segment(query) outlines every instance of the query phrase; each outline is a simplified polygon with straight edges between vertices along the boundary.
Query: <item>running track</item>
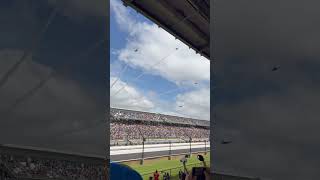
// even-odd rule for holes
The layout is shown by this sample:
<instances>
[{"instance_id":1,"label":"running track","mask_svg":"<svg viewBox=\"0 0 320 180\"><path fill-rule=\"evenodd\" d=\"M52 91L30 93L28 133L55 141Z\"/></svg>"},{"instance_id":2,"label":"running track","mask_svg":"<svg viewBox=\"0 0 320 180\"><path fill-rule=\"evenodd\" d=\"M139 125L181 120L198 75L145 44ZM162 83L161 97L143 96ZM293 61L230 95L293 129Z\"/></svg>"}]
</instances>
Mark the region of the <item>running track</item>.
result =
<instances>
[{"instance_id":1,"label":"running track","mask_svg":"<svg viewBox=\"0 0 320 180\"><path fill-rule=\"evenodd\" d=\"M134 145L130 146L112 146L110 149L111 161L117 162L118 161L125 161L129 160L140 159L141 157L142 149L142 145ZM151 145L145 145L144 157L147 158L157 157L162 156L168 156L169 154L169 144L153 144ZM175 144L171 144L171 153L172 155L185 154L189 153L190 149L190 144L188 143L173 143ZM205 151L205 146L207 151L210 149L210 143L207 143L206 145L202 142L198 143L191 143L191 150L193 153L196 152L201 152Z\"/></svg>"}]
</instances>

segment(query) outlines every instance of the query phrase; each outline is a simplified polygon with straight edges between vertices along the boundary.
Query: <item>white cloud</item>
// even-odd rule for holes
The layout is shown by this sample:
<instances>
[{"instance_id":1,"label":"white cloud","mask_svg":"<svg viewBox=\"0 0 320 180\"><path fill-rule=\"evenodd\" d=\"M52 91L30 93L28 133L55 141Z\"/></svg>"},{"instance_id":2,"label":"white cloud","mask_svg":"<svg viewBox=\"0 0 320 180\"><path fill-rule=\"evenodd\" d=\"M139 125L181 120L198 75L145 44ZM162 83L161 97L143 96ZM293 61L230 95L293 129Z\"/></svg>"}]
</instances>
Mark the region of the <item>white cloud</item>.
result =
<instances>
[{"instance_id":1,"label":"white cloud","mask_svg":"<svg viewBox=\"0 0 320 180\"><path fill-rule=\"evenodd\" d=\"M132 29L133 29L134 24L136 24L136 21L132 18L131 17L128 11L120 1L121 0L110 0L111 12L112 16L114 14L116 18L116 20L119 26L124 30L128 31Z\"/></svg>"},{"instance_id":2,"label":"white cloud","mask_svg":"<svg viewBox=\"0 0 320 180\"><path fill-rule=\"evenodd\" d=\"M167 80L176 84L180 87L189 85L193 85L193 90L182 94L177 95L175 102L169 102L163 99L159 99L157 95L145 97L134 88L130 86L126 85L127 91L123 90L113 98L112 94L116 93L118 89L122 87L121 83L126 84L122 82L117 83L111 90L111 105L130 109L140 107L140 110L151 111L166 114L210 120L210 92L207 84L210 79L210 62L206 58L202 57L183 43L164 30L153 24L145 22L140 22L135 19L130 12L130 8L126 8L119 0L111 0L111 12L120 28L128 33L127 41L125 47L113 52L118 56L118 60L127 64L132 68L139 69L148 74L158 75ZM201 83L195 86L195 82ZM111 85L114 80L111 79ZM141 98L133 98L135 96ZM132 104L136 104L134 107ZM182 107L178 107L182 104Z\"/></svg>"},{"instance_id":3,"label":"white cloud","mask_svg":"<svg viewBox=\"0 0 320 180\"><path fill-rule=\"evenodd\" d=\"M128 40L124 49L120 49L118 57L120 61L124 61L134 68L140 68L149 73L158 75L174 83L179 84L183 81L201 81L210 79L210 67L209 60L197 54L183 43L175 38L167 32L154 24L149 24L145 22L138 22L131 18L128 10L119 1L111 0L111 7L117 22L121 27L129 32ZM161 64L154 66L155 64L168 55L170 55ZM134 52L136 48L139 52ZM180 49L174 52L176 48Z\"/></svg>"},{"instance_id":4,"label":"white cloud","mask_svg":"<svg viewBox=\"0 0 320 180\"><path fill-rule=\"evenodd\" d=\"M210 120L210 92L209 88L203 88L177 95L175 102L171 102L165 101L154 96L147 96L133 86L126 83L119 79L110 91L110 101L111 107L114 107L126 109L137 110L150 112L154 112L176 116L180 116L206 120ZM110 77L110 85L118 78L114 77ZM122 87L126 88L120 91L119 91Z\"/></svg>"},{"instance_id":5,"label":"white cloud","mask_svg":"<svg viewBox=\"0 0 320 180\"><path fill-rule=\"evenodd\" d=\"M148 111L154 107L154 104L145 96L134 87L127 84L119 79L110 90L110 103L111 107L114 107L128 109L146 111ZM110 85L118 78L116 77L110 77ZM122 87L126 87L123 90L119 91Z\"/></svg>"},{"instance_id":6,"label":"white cloud","mask_svg":"<svg viewBox=\"0 0 320 180\"><path fill-rule=\"evenodd\" d=\"M203 88L201 89L177 95L176 100L175 108L178 113L182 113L191 117L203 119L208 120L210 119L210 92L209 88Z\"/></svg>"}]
</instances>

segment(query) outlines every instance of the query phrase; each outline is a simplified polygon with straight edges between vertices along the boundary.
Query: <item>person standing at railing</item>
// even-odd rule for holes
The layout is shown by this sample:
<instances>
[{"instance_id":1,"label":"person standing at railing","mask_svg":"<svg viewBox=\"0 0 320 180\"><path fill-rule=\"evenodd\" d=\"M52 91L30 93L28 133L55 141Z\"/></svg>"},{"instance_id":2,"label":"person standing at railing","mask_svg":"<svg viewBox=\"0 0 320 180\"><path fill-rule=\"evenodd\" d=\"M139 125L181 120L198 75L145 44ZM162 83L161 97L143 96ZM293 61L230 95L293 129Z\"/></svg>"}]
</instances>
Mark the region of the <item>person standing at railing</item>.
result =
<instances>
[{"instance_id":1,"label":"person standing at railing","mask_svg":"<svg viewBox=\"0 0 320 180\"><path fill-rule=\"evenodd\" d=\"M159 180L159 177L160 175L157 170L156 170L154 174L154 180Z\"/></svg>"},{"instance_id":2,"label":"person standing at railing","mask_svg":"<svg viewBox=\"0 0 320 180\"><path fill-rule=\"evenodd\" d=\"M167 180L170 180L170 175L171 174L167 173Z\"/></svg>"},{"instance_id":3,"label":"person standing at railing","mask_svg":"<svg viewBox=\"0 0 320 180\"><path fill-rule=\"evenodd\" d=\"M194 171L193 170L197 170L195 169L193 169L197 167L195 167L192 169L192 172L190 174L186 169L187 175L185 180L210 180L211 178L210 172L210 168L208 168L206 162L203 157L202 155L198 155L197 158L202 162L203 166L201 169L202 173L199 174ZM186 170L185 164L184 167Z\"/></svg>"},{"instance_id":4,"label":"person standing at railing","mask_svg":"<svg viewBox=\"0 0 320 180\"><path fill-rule=\"evenodd\" d=\"M168 172L165 172L163 176L163 180L170 180L170 176Z\"/></svg>"}]
</instances>

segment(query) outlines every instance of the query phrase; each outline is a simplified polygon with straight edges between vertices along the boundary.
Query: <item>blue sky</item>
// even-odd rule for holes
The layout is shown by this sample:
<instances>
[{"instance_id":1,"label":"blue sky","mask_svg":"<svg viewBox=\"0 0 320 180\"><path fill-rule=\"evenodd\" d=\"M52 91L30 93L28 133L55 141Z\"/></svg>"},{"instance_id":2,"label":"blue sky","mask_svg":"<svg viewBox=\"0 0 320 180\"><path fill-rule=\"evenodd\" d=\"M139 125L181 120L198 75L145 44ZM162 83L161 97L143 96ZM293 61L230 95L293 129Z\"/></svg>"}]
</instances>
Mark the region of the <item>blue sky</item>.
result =
<instances>
[{"instance_id":1,"label":"blue sky","mask_svg":"<svg viewBox=\"0 0 320 180\"><path fill-rule=\"evenodd\" d=\"M210 68L209 60L197 54L191 49L168 33L150 21L140 14L134 11L129 7L123 6L121 0L111 0L110 33L110 52L110 73L111 77L110 82L111 90L110 88L111 106L120 108L131 109L153 112L204 119L209 119L210 103L209 98L209 90Z\"/></svg>"}]
</instances>

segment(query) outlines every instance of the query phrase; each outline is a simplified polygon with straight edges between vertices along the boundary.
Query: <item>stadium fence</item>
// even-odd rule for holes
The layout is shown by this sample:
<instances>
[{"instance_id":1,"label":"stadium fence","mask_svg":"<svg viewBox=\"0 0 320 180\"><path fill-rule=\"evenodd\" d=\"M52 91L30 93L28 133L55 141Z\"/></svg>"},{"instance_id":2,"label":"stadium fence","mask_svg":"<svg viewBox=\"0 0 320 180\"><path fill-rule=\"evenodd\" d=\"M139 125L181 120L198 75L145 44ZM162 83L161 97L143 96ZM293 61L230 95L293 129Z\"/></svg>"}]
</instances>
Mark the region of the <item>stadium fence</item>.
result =
<instances>
[{"instance_id":1,"label":"stadium fence","mask_svg":"<svg viewBox=\"0 0 320 180\"><path fill-rule=\"evenodd\" d=\"M179 180L179 174L178 176L180 169L182 172L184 168L182 164L181 166L173 167L175 168L159 169L158 172L159 172L161 177L160 179L163 179L163 175L166 173L168 173L170 176L170 180ZM150 177L154 178L153 177L154 170L153 172L148 172L139 174L143 177L144 180L149 180ZM202 163L193 163L186 165L186 169L187 168L189 172L191 171L192 167L201 167L202 165ZM206 161L207 164L210 164L209 161Z\"/></svg>"}]
</instances>

